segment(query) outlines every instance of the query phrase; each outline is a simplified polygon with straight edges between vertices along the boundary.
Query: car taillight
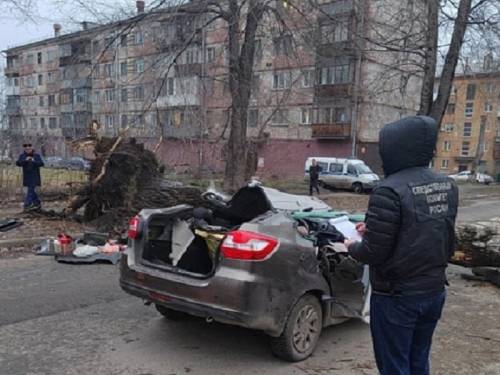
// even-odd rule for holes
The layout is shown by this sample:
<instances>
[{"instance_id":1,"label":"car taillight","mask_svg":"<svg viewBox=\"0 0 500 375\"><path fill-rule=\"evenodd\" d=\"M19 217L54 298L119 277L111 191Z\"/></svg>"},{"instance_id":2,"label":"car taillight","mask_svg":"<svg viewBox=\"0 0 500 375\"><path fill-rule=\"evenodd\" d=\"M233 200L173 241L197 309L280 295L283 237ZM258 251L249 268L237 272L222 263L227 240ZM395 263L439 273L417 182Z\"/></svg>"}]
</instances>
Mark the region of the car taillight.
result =
<instances>
[{"instance_id":1,"label":"car taillight","mask_svg":"<svg viewBox=\"0 0 500 375\"><path fill-rule=\"evenodd\" d=\"M257 233L246 231L237 230L227 234L221 246L221 250L224 257L231 259L255 261L268 259L279 246L279 241L275 238Z\"/></svg>"},{"instance_id":2,"label":"car taillight","mask_svg":"<svg viewBox=\"0 0 500 375\"><path fill-rule=\"evenodd\" d=\"M136 239L138 238L140 233L139 230L139 226L140 220L138 216L136 216L129 220L129 222L128 237L131 239Z\"/></svg>"}]
</instances>

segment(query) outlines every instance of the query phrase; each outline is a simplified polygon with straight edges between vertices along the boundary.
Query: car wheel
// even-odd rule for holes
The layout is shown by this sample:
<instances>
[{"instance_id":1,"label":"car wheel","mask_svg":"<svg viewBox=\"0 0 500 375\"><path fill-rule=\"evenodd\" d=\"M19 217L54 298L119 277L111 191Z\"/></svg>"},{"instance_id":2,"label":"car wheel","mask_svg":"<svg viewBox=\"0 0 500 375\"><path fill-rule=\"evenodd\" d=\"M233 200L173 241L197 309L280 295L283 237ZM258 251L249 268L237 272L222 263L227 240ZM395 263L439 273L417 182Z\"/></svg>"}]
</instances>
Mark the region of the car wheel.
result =
<instances>
[{"instance_id":1,"label":"car wheel","mask_svg":"<svg viewBox=\"0 0 500 375\"><path fill-rule=\"evenodd\" d=\"M363 191L363 187L362 184L358 183L354 183L352 187L352 188L354 192L354 193L358 194L362 194L364 190Z\"/></svg>"},{"instance_id":2,"label":"car wheel","mask_svg":"<svg viewBox=\"0 0 500 375\"><path fill-rule=\"evenodd\" d=\"M189 319L190 315L183 312L177 311L158 304L155 304L156 310L160 313L166 318L173 321Z\"/></svg>"},{"instance_id":3,"label":"car wheel","mask_svg":"<svg viewBox=\"0 0 500 375\"><path fill-rule=\"evenodd\" d=\"M271 348L273 353L278 357L291 362L296 362L301 361L309 357L312 353L316 346L321 333L323 319L321 306L317 298L311 295L302 296L292 309L286 322L284 330L280 336L271 338Z\"/></svg>"}]
</instances>

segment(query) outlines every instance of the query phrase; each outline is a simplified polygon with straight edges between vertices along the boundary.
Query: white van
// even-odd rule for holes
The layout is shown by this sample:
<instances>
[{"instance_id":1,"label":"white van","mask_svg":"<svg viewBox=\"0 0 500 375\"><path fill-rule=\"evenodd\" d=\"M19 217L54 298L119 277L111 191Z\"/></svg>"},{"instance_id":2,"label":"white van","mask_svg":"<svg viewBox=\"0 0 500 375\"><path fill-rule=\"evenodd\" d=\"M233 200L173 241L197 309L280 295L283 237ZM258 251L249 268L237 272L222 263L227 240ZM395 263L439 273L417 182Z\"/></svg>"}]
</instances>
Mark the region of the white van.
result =
<instances>
[{"instance_id":1,"label":"white van","mask_svg":"<svg viewBox=\"0 0 500 375\"><path fill-rule=\"evenodd\" d=\"M337 158L325 157L309 157L305 163L305 178L309 180L309 168L312 164L312 160L315 159L317 163L322 169L319 178L319 182L320 186L352 190L357 193L371 190L379 183L380 179L362 160L356 159Z\"/></svg>"}]
</instances>

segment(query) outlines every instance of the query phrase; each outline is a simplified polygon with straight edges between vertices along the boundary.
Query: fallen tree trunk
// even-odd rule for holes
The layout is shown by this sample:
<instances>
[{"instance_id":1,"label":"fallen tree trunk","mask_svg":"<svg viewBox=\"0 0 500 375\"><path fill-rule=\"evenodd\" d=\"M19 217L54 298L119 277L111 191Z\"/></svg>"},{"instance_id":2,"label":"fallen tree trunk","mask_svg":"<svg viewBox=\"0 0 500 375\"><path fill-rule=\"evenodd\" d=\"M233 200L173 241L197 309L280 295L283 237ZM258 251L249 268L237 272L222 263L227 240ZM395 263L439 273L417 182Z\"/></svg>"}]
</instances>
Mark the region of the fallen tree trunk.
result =
<instances>
[{"instance_id":1,"label":"fallen tree trunk","mask_svg":"<svg viewBox=\"0 0 500 375\"><path fill-rule=\"evenodd\" d=\"M201 190L191 187L185 187L173 184L163 179L160 166L153 152L145 149L144 145L136 143L134 138L127 140L119 138L103 138L96 141L94 153L96 157L92 163L89 175L89 181L70 201L65 213L74 214L78 209L83 208L83 221L92 223L101 231L111 231L120 232L125 229L128 219L144 208L157 208L174 206L180 204L188 204L199 206L204 204L201 195Z\"/></svg>"},{"instance_id":2,"label":"fallen tree trunk","mask_svg":"<svg viewBox=\"0 0 500 375\"><path fill-rule=\"evenodd\" d=\"M468 267L500 267L500 217L489 221L480 222L472 224L459 225L457 228L457 241L456 252L451 262Z\"/></svg>"}]
</instances>

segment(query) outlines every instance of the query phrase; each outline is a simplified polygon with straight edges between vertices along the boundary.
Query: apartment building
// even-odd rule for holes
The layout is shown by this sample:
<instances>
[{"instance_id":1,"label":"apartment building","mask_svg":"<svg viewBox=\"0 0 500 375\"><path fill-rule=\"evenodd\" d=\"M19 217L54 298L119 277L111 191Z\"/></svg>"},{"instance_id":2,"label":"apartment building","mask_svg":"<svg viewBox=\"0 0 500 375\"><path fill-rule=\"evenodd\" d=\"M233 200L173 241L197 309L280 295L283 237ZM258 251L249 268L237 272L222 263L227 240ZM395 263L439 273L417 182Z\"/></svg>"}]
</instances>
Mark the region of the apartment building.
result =
<instances>
[{"instance_id":1,"label":"apartment building","mask_svg":"<svg viewBox=\"0 0 500 375\"><path fill-rule=\"evenodd\" d=\"M455 77L449 104L441 124L436 156L433 163L435 169L441 172L450 174L466 170L474 170L488 173L496 177L500 175L500 72L484 72L470 73Z\"/></svg>"},{"instance_id":2,"label":"apartment building","mask_svg":"<svg viewBox=\"0 0 500 375\"><path fill-rule=\"evenodd\" d=\"M70 141L85 135L91 123L98 123L101 135L115 136L124 130L156 150L158 155L168 166L219 171L223 169L231 101L228 83L227 27L223 21L208 22L210 15L195 12L201 2L193 1L186 4L188 12L174 8L145 13L145 1L137 1L137 15L128 19L105 25L82 23L82 30L62 35L60 25L55 25L53 38L6 50L7 64L5 71L8 84L7 109L10 136L21 145L21 139L30 138L47 154L71 154ZM309 9L310 16L306 18L282 0L276 0L276 8L287 25L285 32L270 15L264 20L257 35L252 97L248 114L248 136L258 150L259 173L278 176L299 177L303 172L304 161L310 156L361 157L376 169L379 165L377 149L378 131L383 124L416 112L420 81L413 75L407 75L401 70L392 71L391 78L383 78L386 70L402 57L396 53L376 53L368 44L381 35L367 25L392 21L389 13L380 11L380 1L362 0L320 1L320 8ZM404 7L404 1L385 0L390 8ZM385 86L380 90L374 89L381 81Z\"/></svg>"}]
</instances>

